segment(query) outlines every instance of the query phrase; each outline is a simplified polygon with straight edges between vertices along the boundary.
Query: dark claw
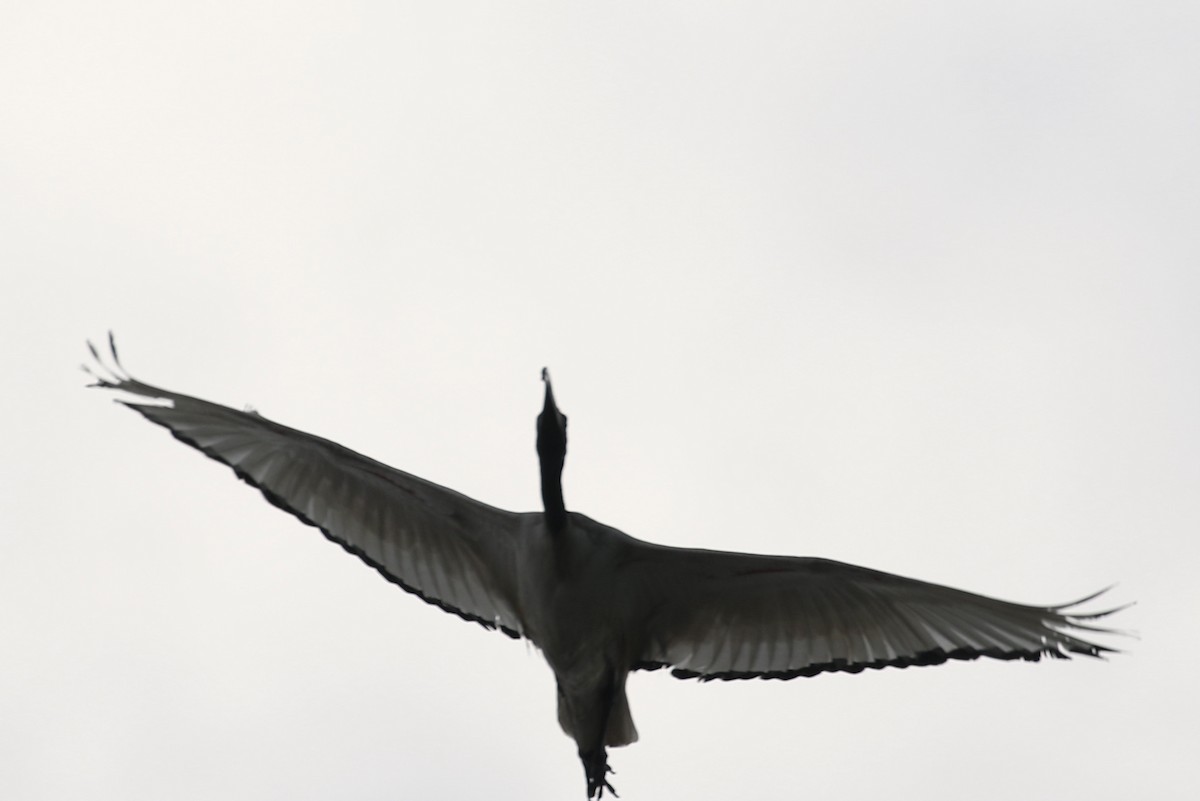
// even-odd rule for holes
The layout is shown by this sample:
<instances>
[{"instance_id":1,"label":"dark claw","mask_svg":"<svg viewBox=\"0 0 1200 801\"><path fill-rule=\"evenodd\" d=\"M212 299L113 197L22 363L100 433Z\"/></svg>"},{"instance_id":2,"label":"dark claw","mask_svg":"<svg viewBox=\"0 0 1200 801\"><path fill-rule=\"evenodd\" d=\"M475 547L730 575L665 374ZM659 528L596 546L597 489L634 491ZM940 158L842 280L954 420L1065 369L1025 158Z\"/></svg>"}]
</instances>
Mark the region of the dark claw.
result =
<instances>
[{"instance_id":1,"label":"dark claw","mask_svg":"<svg viewBox=\"0 0 1200 801\"><path fill-rule=\"evenodd\" d=\"M607 757L605 749L601 749L593 755L584 756L583 759L588 787L587 799L602 799L606 789L615 798L620 797L615 789L607 779L607 774L616 773L607 763Z\"/></svg>"}]
</instances>

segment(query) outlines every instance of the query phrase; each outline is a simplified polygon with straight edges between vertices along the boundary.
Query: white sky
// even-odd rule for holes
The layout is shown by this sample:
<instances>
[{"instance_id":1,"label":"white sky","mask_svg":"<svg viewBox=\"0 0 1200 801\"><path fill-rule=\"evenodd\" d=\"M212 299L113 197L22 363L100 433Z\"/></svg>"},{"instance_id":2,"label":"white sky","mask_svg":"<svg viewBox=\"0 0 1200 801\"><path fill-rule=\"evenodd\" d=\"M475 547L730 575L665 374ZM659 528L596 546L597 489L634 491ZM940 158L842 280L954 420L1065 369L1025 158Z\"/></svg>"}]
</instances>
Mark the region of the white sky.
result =
<instances>
[{"instance_id":1,"label":"white sky","mask_svg":"<svg viewBox=\"0 0 1200 801\"><path fill-rule=\"evenodd\" d=\"M108 801L583 798L583 769L555 721L553 679L537 652L415 601L158 429L82 387L83 340L114 328L133 374L318 433L496 505L525 511L539 506L533 435L541 366L550 365L572 435L565 479L568 506L643 538L673 544L831 557L1025 602L1058 603L1120 580L1111 602L1139 601L1115 621L1142 634L1110 662L978 663L791 681L699 684L639 673L629 688L642 742L611 754L622 799L914 798L954 799L1183 797L1196 784L1200 489L1200 157L1200 6L1193 2L464 3L42 2L0 8L0 207L5 445L0 478L0 798Z\"/></svg>"}]
</instances>

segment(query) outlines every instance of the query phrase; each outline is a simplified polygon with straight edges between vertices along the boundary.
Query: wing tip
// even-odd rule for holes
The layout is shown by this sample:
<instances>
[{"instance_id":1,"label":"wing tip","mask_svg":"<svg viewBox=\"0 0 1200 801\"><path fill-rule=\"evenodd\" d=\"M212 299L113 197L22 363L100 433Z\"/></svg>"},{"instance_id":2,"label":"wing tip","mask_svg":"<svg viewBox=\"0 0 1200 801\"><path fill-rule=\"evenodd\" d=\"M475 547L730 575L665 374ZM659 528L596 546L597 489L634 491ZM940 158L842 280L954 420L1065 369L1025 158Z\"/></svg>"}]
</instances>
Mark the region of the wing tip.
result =
<instances>
[{"instance_id":1,"label":"wing tip","mask_svg":"<svg viewBox=\"0 0 1200 801\"><path fill-rule=\"evenodd\" d=\"M124 367L119 356L114 334L110 329L107 334L108 353L107 359L111 364L106 362L106 358L91 339L85 340L93 364L80 364L80 369L95 380L86 387L134 391L139 391L134 387L141 386Z\"/></svg>"}]
</instances>

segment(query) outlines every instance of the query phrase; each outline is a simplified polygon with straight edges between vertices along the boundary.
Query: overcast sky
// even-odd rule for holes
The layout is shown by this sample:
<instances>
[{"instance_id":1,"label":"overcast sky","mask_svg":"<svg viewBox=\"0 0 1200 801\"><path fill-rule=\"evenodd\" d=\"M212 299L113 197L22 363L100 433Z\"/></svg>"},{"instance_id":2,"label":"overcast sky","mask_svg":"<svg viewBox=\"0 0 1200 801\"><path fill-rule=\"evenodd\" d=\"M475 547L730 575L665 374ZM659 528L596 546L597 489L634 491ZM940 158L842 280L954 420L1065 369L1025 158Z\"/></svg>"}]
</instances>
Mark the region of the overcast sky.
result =
<instances>
[{"instance_id":1,"label":"overcast sky","mask_svg":"<svg viewBox=\"0 0 1200 801\"><path fill-rule=\"evenodd\" d=\"M568 506L641 538L670 544L831 557L1026 603L1059 603L1120 581L1102 603L1139 602L1113 621L1141 634L1113 659L1027 664L984 662L778 682L684 683L661 673L634 675L629 691L642 742L610 753L622 799L1177 799L1196 787L1200 494L1200 49L1200 5L1178 2L347 2L42 2L0 8L0 241L5 451L0 467L0 797L14 801L509 800L582 798L584 773L555 719L553 678L537 651L423 605L269 504L223 469L83 385L84 340L113 329L134 375L307 429L502 508L539 508L533 433L545 364L572 425L564 488Z\"/></svg>"}]
</instances>

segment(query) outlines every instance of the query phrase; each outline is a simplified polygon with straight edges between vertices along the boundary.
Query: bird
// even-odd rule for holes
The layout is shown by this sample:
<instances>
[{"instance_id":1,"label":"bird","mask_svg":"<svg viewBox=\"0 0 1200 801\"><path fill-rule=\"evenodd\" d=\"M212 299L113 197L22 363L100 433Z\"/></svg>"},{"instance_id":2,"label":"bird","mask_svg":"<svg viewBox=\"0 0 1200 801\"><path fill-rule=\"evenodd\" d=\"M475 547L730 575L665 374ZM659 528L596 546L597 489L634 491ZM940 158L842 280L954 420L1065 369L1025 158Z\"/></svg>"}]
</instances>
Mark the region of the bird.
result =
<instances>
[{"instance_id":1,"label":"bird","mask_svg":"<svg viewBox=\"0 0 1200 801\"><path fill-rule=\"evenodd\" d=\"M1117 649L1092 642L1093 635L1124 633L1095 623L1129 605L1089 613L1077 610L1112 587L1058 606L1023 605L823 558L762 555L668 546L642 541L566 507L561 483L567 448L567 418L557 405L548 369L542 368L543 406L535 424L543 511L518 513L502 510L369 458L332 441L277 423L250 409L242 411L140 382L124 370L111 331L108 337L109 365L90 340L92 386L122 393L118 401L231 470L273 504L321 533L407 592L465 620L534 644L555 673L558 725L575 742L584 771L588 801L615 793L606 749L630 745L638 739L625 689L632 671L667 669L677 678L698 680L785 679L890 667L924 666L980 658L1034 661L1078 655L1101 658Z\"/></svg>"}]
</instances>

